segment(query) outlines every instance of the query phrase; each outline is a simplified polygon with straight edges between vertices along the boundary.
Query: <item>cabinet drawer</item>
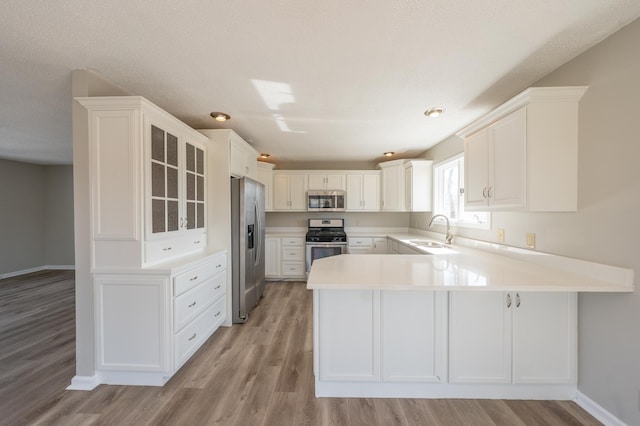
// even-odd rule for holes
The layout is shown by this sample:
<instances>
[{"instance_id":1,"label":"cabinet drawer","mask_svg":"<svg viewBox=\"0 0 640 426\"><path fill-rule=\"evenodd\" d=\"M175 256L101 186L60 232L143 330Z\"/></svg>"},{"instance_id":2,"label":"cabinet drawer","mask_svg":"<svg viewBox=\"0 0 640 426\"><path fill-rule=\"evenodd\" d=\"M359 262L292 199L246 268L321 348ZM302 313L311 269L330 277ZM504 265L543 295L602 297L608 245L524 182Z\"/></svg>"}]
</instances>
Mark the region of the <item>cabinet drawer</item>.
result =
<instances>
[{"instance_id":1,"label":"cabinet drawer","mask_svg":"<svg viewBox=\"0 0 640 426\"><path fill-rule=\"evenodd\" d=\"M282 247L282 261L304 261L304 247Z\"/></svg>"},{"instance_id":2,"label":"cabinet drawer","mask_svg":"<svg viewBox=\"0 0 640 426\"><path fill-rule=\"evenodd\" d=\"M305 243L305 238L303 237L282 237L281 242L282 246L303 247L304 247Z\"/></svg>"},{"instance_id":3,"label":"cabinet drawer","mask_svg":"<svg viewBox=\"0 0 640 426\"><path fill-rule=\"evenodd\" d=\"M145 243L146 259L146 263L153 263L173 257L181 255L183 251L183 243L178 237L173 239L166 239L148 242Z\"/></svg>"},{"instance_id":4,"label":"cabinet drawer","mask_svg":"<svg viewBox=\"0 0 640 426\"><path fill-rule=\"evenodd\" d=\"M282 276L290 276L301 277L305 275L305 266L304 262L282 262Z\"/></svg>"},{"instance_id":5,"label":"cabinet drawer","mask_svg":"<svg viewBox=\"0 0 640 426\"><path fill-rule=\"evenodd\" d=\"M225 292L226 273L220 273L209 280L207 280L196 287L181 295L174 300L174 331L179 331L214 301L223 295Z\"/></svg>"},{"instance_id":6,"label":"cabinet drawer","mask_svg":"<svg viewBox=\"0 0 640 426\"><path fill-rule=\"evenodd\" d=\"M175 351L176 369L180 367L201 345L211 334L225 319L226 298L222 298L212 305L203 312L195 319L183 328L180 332L176 334L175 343Z\"/></svg>"},{"instance_id":7,"label":"cabinet drawer","mask_svg":"<svg viewBox=\"0 0 640 426\"><path fill-rule=\"evenodd\" d=\"M373 245L373 241L372 238L366 237L356 237L352 238L348 238L348 244L349 246L360 247L369 247Z\"/></svg>"},{"instance_id":8,"label":"cabinet drawer","mask_svg":"<svg viewBox=\"0 0 640 426\"><path fill-rule=\"evenodd\" d=\"M203 264L174 277L174 296L178 296L202 283L217 273L225 269L226 263L226 257L224 253L221 253Z\"/></svg>"},{"instance_id":9,"label":"cabinet drawer","mask_svg":"<svg viewBox=\"0 0 640 426\"><path fill-rule=\"evenodd\" d=\"M204 250L206 247L206 233L199 233L201 234L196 234L188 236L184 238L183 246L185 252L191 252L200 250Z\"/></svg>"}]
</instances>

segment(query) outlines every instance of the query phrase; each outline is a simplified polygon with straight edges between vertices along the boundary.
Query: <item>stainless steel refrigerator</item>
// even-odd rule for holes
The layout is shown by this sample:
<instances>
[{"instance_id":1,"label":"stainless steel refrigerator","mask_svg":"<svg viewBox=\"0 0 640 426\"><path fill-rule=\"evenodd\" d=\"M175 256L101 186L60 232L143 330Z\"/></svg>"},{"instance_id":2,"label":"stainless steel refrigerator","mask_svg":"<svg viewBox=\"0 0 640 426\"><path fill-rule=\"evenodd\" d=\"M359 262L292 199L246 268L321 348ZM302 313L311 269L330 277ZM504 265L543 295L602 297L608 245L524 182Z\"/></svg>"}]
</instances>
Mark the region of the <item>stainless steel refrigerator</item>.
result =
<instances>
[{"instance_id":1,"label":"stainless steel refrigerator","mask_svg":"<svg viewBox=\"0 0 640 426\"><path fill-rule=\"evenodd\" d=\"M231 183L232 261L232 304L233 310L232 319L233 323L245 323L249 317L249 313L263 295L265 283L265 271L264 250L265 234L264 227L265 219L264 196L264 185L246 177L241 179L231 178Z\"/></svg>"}]
</instances>

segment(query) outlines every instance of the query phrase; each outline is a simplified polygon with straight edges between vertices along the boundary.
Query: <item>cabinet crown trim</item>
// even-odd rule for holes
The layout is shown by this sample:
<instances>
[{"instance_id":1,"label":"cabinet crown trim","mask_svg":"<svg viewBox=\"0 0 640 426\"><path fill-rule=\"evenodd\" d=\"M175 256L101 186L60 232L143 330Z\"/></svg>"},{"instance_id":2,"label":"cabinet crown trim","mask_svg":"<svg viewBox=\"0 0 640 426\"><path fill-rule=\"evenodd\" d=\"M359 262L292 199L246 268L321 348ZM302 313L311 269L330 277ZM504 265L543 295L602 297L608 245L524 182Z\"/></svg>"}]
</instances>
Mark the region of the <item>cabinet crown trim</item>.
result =
<instances>
[{"instance_id":1,"label":"cabinet crown trim","mask_svg":"<svg viewBox=\"0 0 640 426\"><path fill-rule=\"evenodd\" d=\"M588 88L588 86L563 86L559 87L531 87L525 90L462 129L456 133L456 136L465 138L490 125L498 120L515 111L530 104L537 102L578 102L582 97Z\"/></svg>"}]
</instances>

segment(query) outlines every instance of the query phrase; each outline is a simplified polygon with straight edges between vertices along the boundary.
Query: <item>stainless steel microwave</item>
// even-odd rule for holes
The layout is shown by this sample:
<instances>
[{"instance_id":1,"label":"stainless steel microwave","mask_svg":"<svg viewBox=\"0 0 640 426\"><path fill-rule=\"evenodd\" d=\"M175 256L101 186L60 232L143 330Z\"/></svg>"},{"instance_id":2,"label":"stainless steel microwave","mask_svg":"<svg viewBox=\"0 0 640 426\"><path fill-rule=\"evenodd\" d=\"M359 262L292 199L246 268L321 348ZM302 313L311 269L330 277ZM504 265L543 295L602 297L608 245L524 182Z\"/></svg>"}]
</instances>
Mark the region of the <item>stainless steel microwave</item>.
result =
<instances>
[{"instance_id":1,"label":"stainless steel microwave","mask_svg":"<svg viewBox=\"0 0 640 426\"><path fill-rule=\"evenodd\" d=\"M327 191L317 190L308 191L307 196L307 211L318 211L337 212L345 210L345 192L341 190L329 190Z\"/></svg>"}]
</instances>

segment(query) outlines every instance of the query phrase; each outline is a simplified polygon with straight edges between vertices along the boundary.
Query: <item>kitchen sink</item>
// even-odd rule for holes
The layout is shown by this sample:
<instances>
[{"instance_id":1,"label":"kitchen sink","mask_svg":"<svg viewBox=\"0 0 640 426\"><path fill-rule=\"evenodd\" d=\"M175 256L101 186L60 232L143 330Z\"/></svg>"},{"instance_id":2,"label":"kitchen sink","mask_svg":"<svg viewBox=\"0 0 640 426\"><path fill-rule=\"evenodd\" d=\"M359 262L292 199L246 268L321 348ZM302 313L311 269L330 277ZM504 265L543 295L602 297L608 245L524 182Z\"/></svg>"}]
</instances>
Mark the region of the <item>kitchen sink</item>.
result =
<instances>
[{"instance_id":1,"label":"kitchen sink","mask_svg":"<svg viewBox=\"0 0 640 426\"><path fill-rule=\"evenodd\" d=\"M438 248L449 249L452 248L444 244L426 240L409 240L409 242L415 245L427 248Z\"/></svg>"}]
</instances>

